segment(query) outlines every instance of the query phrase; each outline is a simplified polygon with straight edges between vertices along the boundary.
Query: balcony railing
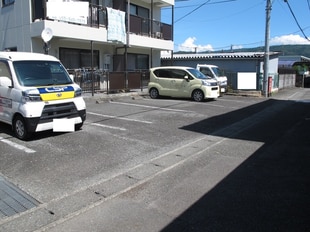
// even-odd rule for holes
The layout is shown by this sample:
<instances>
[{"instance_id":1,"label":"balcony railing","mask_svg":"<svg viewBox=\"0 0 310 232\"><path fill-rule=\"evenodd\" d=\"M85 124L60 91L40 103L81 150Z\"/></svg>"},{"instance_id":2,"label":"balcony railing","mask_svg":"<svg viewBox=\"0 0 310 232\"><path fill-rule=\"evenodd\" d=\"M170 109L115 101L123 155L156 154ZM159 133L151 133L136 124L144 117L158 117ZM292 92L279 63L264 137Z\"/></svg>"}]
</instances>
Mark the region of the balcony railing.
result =
<instances>
[{"instance_id":1,"label":"balcony railing","mask_svg":"<svg viewBox=\"0 0 310 232\"><path fill-rule=\"evenodd\" d=\"M139 17L138 16L130 15L130 32L133 33L140 35L149 36L155 38L168 40L172 40L172 29L171 25L165 24L158 21L148 19Z\"/></svg>"},{"instance_id":2,"label":"balcony railing","mask_svg":"<svg viewBox=\"0 0 310 232\"><path fill-rule=\"evenodd\" d=\"M137 17L139 16L130 15L129 22L130 27L129 30L130 33L134 33L140 35L161 39L168 40L172 40L172 25L162 23L158 21L145 18ZM89 14L86 25L90 27L96 27L98 28L103 27L107 27L107 11L105 7L100 6L92 4L89 4ZM36 10L34 13L33 21L40 16L42 17L43 12ZM45 14L43 18L50 20L54 19L48 19ZM128 25L125 26L128 32ZM77 24L76 22L72 24ZM127 25L127 20L126 23Z\"/></svg>"}]
</instances>

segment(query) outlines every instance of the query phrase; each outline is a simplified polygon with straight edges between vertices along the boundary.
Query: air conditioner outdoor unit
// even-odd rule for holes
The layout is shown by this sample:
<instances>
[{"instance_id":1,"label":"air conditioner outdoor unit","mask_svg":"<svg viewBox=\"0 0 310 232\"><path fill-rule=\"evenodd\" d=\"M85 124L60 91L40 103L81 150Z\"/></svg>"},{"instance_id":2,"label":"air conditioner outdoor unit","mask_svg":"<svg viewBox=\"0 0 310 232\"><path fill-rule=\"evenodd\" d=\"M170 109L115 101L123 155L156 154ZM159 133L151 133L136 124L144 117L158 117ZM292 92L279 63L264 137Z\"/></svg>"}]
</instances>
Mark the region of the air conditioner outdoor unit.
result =
<instances>
[{"instance_id":1,"label":"air conditioner outdoor unit","mask_svg":"<svg viewBox=\"0 0 310 232\"><path fill-rule=\"evenodd\" d=\"M155 32L155 37L158 38L162 38L162 33L160 32Z\"/></svg>"},{"instance_id":2,"label":"air conditioner outdoor unit","mask_svg":"<svg viewBox=\"0 0 310 232\"><path fill-rule=\"evenodd\" d=\"M111 64L111 55L109 54L104 54L103 60L104 62L104 64L109 65Z\"/></svg>"}]
</instances>

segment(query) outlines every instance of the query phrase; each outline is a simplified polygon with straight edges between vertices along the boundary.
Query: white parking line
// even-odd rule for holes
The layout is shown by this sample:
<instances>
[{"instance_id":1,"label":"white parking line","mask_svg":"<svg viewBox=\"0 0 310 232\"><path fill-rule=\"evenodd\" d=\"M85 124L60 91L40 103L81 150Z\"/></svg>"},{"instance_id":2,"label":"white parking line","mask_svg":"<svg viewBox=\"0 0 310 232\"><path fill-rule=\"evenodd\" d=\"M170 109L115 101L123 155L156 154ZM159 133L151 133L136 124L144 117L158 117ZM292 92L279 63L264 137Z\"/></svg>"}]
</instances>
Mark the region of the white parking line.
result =
<instances>
[{"instance_id":1,"label":"white parking line","mask_svg":"<svg viewBox=\"0 0 310 232\"><path fill-rule=\"evenodd\" d=\"M157 109L169 111L182 112L187 112L191 113L194 111L183 110L175 109L171 108L159 107L144 105L137 104L127 103L120 102L110 101L110 103L115 104L126 105L131 106L135 106L145 108Z\"/></svg>"},{"instance_id":2,"label":"white parking line","mask_svg":"<svg viewBox=\"0 0 310 232\"><path fill-rule=\"evenodd\" d=\"M118 130L122 131L126 131L126 129L125 128L110 126L97 123L92 123L89 125L93 125L106 128Z\"/></svg>"},{"instance_id":3,"label":"white parking line","mask_svg":"<svg viewBox=\"0 0 310 232\"><path fill-rule=\"evenodd\" d=\"M36 151L31 149L24 146L11 141L7 139L5 139L2 137L0 137L0 141L9 145L12 147L13 147L19 150L23 151L27 153L35 153Z\"/></svg>"},{"instance_id":4,"label":"white parking line","mask_svg":"<svg viewBox=\"0 0 310 232\"><path fill-rule=\"evenodd\" d=\"M103 117L115 119L129 121L143 123L148 124L152 124L152 122L148 121L134 119L122 117L107 115L97 113L93 112L87 112L87 114L89 114Z\"/></svg>"}]
</instances>

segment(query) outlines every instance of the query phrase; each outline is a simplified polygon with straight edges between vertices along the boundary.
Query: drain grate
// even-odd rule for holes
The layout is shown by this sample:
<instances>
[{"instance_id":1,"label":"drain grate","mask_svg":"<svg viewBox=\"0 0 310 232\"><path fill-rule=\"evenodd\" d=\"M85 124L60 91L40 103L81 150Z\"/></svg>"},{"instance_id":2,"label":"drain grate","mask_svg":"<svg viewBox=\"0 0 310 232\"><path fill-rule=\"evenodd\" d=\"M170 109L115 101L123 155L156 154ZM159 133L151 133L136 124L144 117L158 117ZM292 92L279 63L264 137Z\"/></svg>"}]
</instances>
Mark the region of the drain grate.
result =
<instances>
[{"instance_id":1,"label":"drain grate","mask_svg":"<svg viewBox=\"0 0 310 232\"><path fill-rule=\"evenodd\" d=\"M17 187L7 181L2 177L0 175L0 218L8 217L18 213L20 213L37 206L39 205L39 202L32 197L27 194Z\"/></svg>"}]
</instances>

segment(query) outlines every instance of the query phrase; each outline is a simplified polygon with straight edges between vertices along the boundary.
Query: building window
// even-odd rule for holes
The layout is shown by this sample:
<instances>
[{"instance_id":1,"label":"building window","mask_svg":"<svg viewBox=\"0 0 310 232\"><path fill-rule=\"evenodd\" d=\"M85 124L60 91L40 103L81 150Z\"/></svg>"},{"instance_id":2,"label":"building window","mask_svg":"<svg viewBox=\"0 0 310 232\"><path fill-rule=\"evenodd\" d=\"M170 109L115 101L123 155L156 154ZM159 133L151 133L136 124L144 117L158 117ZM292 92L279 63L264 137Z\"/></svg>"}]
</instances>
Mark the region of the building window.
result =
<instances>
[{"instance_id":1,"label":"building window","mask_svg":"<svg viewBox=\"0 0 310 232\"><path fill-rule=\"evenodd\" d=\"M127 70L142 70L149 69L149 56L144 54L128 54L128 65Z\"/></svg>"},{"instance_id":2,"label":"building window","mask_svg":"<svg viewBox=\"0 0 310 232\"><path fill-rule=\"evenodd\" d=\"M137 58L137 64L136 68L139 69L149 69L149 57L148 55L138 54L136 60Z\"/></svg>"},{"instance_id":3,"label":"building window","mask_svg":"<svg viewBox=\"0 0 310 232\"><path fill-rule=\"evenodd\" d=\"M64 66L69 69L88 68L92 68L91 61L91 50L81 49L64 48L60 48L60 59ZM100 51L97 50L93 51L93 66L94 70L99 68L99 52Z\"/></svg>"},{"instance_id":4,"label":"building window","mask_svg":"<svg viewBox=\"0 0 310 232\"><path fill-rule=\"evenodd\" d=\"M9 48L5 48L4 51L12 51L10 52L14 51L17 51L17 47L7 47Z\"/></svg>"},{"instance_id":5,"label":"building window","mask_svg":"<svg viewBox=\"0 0 310 232\"><path fill-rule=\"evenodd\" d=\"M44 2L42 1L40 1L32 0L32 20L35 21L37 19L45 19L45 7L46 7Z\"/></svg>"},{"instance_id":6,"label":"building window","mask_svg":"<svg viewBox=\"0 0 310 232\"><path fill-rule=\"evenodd\" d=\"M150 30L149 9L133 4L130 4L130 19L131 23L130 32L132 32L138 34L143 34L148 35L150 31Z\"/></svg>"},{"instance_id":7,"label":"building window","mask_svg":"<svg viewBox=\"0 0 310 232\"><path fill-rule=\"evenodd\" d=\"M144 70L148 70L149 68L149 55L143 54L136 54L131 53L127 54L127 67L125 67L125 55L113 55L113 71L125 71L123 70L131 71Z\"/></svg>"},{"instance_id":8,"label":"building window","mask_svg":"<svg viewBox=\"0 0 310 232\"><path fill-rule=\"evenodd\" d=\"M149 17L149 11L148 9L134 4L130 4L130 14L132 15L139 16L139 17L148 19Z\"/></svg>"},{"instance_id":9,"label":"building window","mask_svg":"<svg viewBox=\"0 0 310 232\"><path fill-rule=\"evenodd\" d=\"M15 0L2 0L3 7L4 6L5 6L9 5L14 4Z\"/></svg>"}]
</instances>

